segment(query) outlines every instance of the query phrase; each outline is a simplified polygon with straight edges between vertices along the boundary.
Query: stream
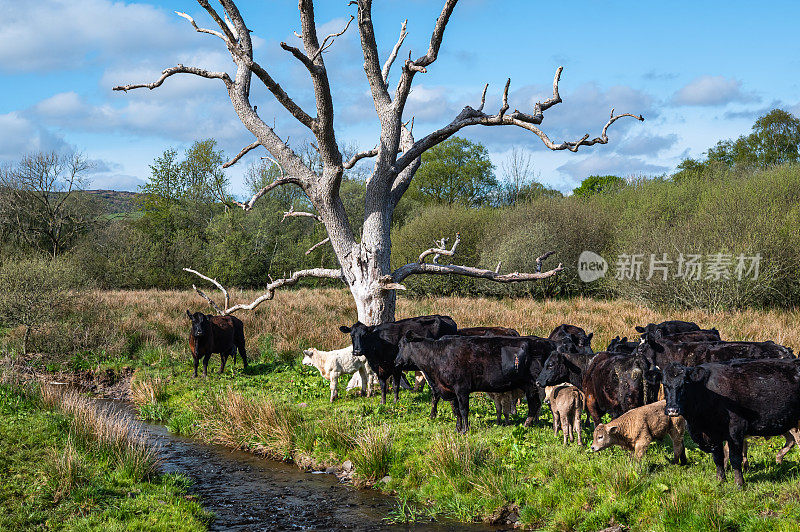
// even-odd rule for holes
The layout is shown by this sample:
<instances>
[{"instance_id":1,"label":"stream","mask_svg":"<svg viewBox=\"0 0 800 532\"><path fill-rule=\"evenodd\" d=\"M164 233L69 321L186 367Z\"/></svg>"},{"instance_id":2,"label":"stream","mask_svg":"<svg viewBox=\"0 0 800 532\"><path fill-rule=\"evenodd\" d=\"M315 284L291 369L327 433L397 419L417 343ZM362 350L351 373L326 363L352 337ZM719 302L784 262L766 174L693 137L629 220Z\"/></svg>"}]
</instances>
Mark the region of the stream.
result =
<instances>
[{"instance_id":1,"label":"stream","mask_svg":"<svg viewBox=\"0 0 800 532\"><path fill-rule=\"evenodd\" d=\"M292 465L263 458L252 454L175 435L169 432L165 426L138 421L130 404L113 401L115 407L126 411L136 419L158 450L162 471L180 473L192 478L194 483L190 491L199 497L202 505L215 516L210 526L211 530L253 531L258 530L405 530L438 532L498 530L487 525L446 522L417 523L409 525L390 525L383 519L398 507L396 499L373 490L359 490L347 485L340 484L335 475L304 472Z\"/></svg>"}]
</instances>

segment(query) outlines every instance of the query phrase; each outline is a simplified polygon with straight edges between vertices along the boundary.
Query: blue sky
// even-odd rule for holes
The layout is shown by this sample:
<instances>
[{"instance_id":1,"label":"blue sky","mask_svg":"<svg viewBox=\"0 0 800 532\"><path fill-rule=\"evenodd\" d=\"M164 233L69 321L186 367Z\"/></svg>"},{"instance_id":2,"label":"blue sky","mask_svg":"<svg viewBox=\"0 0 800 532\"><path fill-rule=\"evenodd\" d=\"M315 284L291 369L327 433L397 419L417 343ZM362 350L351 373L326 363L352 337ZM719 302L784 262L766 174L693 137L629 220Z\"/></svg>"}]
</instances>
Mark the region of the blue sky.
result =
<instances>
[{"instance_id":1,"label":"blue sky","mask_svg":"<svg viewBox=\"0 0 800 532\"><path fill-rule=\"evenodd\" d=\"M555 68L565 66L559 90L564 101L546 113L542 128L555 140L580 138L584 133L598 135L611 109L645 115L645 123L622 119L609 129L610 144L583 149L578 154L548 151L533 134L514 127L462 129L461 135L487 145L499 177L512 146L530 152L539 181L567 192L591 173L612 173L626 177L669 173L685 156L698 156L719 140L747 133L756 117L777 106L800 116L800 42L796 38L800 1L771 2L756 9L751 1L704 2L578 1L560 4L525 0L462 0L450 21L438 61L416 79L406 114L416 116L414 134L418 137L449 122L466 104L477 106L484 83L490 83L486 109L495 113L506 77L511 77L510 105L523 111L549 95ZM0 1L0 163L14 162L24 153L42 149L77 149L96 162L92 187L134 190L148 178L150 162L169 146L181 150L196 140L214 136L229 156L254 140L236 117L220 82L188 76L170 78L156 91L111 92L114 85L156 80L162 69L179 63L232 71L232 64L220 40L196 32L173 11L187 11L204 27L212 24L197 3L184 0L123 2L104 0L42 0L35 2ZM363 72L357 33L354 26L325 55L333 87L338 140L366 148L374 146L378 128ZM238 1L254 36L259 60L298 102L310 104L311 88L304 70L278 44L295 41L299 23L296 1ZM400 56L423 54L442 2L438 0L375 0L374 17L381 54L384 58L397 39L401 22L408 17L408 36ZM273 118L278 132L297 146L304 141L304 130L261 88L252 94L261 116ZM316 13L321 35L340 29L354 10L345 0L317 0ZM255 151L228 172L234 192L242 192L245 168L262 154Z\"/></svg>"}]
</instances>

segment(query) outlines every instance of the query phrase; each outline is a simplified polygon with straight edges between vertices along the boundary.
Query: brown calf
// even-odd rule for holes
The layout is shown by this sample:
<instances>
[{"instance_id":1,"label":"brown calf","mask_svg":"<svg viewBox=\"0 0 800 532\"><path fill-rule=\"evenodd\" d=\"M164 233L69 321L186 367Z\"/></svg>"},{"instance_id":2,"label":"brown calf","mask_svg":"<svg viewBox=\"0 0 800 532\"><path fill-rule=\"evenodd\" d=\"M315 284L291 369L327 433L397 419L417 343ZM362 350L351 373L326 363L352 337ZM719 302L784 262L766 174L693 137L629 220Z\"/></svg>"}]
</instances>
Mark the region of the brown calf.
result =
<instances>
[{"instance_id":1,"label":"brown calf","mask_svg":"<svg viewBox=\"0 0 800 532\"><path fill-rule=\"evenodd\" d=\"M668 434L673 442L674 463L687 464L683 441L686 424L685 420L680 416L670 417L665 414L666 401L659 401L641 407L630 410L607 424L600 424L595 428L591 450L596 452L613 445L617 445L631 452L632 458L641 459L652 441L661 439Z\"/></svg>"}]
</instances>

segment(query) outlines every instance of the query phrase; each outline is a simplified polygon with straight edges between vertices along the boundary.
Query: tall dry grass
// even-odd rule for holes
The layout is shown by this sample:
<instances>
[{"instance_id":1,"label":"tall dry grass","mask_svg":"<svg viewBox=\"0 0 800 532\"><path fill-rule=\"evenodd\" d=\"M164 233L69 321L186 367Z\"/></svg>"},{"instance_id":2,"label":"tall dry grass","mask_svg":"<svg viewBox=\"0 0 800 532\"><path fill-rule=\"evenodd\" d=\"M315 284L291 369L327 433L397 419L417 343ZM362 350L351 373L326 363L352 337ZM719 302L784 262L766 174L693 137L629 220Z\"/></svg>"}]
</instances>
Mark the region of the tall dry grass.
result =
<instances>
[{"instance_id":1,"label":"tall dry grass","mask_svg":"<svg viewBox=\"0 0 800 532\"><path fill-rule=\"evenodd\" d=\"M247 397L229 388L224 391L208 396L198 404L198 434L209 441L238 449L244 449L280 460L289 460L293 458L298 433L302 428L302 421L296 409L289 405L281 405L268 398L262 397Z\"/></svg>"},{"instance_id":2,"label":"tall dry grass","mask_svg":"<svg viewBox=\"0 0 800 532\"><path fill-rule=\"evenodd\" d=\"M692 320L705 327L717 327L724 338L732 340L773 340L800 352L800 310L743 310L711 312L704 310L658 310L628 301L576 298L563 300L503 299L448 297L409 299L400 297L397 307L397 318L436 313L451 315L460 326L497 325L517 328L523 334L545 335L562 323L576 324L595 334L593 344L596 349L604 348L615 335L636 336L634 326L671 319ZM248 351L252 354L260 347L268 344L279 353L299 353L303 347L311 345L323 349L335 349L347 345L350 339L338 330L337 325L353 323L357 317L350 293L343 289L299 289L277 292L274 299L266 302L253 311L236 314L244 321ZM188 353L189 324L184 310L208 310L207 304L192 291L143 290L139 291L103 291L96 294L101 303L110 307L117 320L116 330L127 338L133 338L142 345L157 347L183 345ZM234 301L250 301L260 294L256 291L232 291Z\"/></svg>"},{"instance_id":3,"label":"tall dry grass","mask_svg":"<svg viewBox=\"0 0 800 532\"><path fill-rule=\"evenodd\" d=\"M140 480L149 478L156 473L158 464L157 452L149 443L146 435L133 419L125 413L86 397L76 391L53 385L42 385L39 390L39 398L45 406L62 411L69 417L71 433L75 439L87 446L96 446L103 451L118 465L128 470L135 479Z\"/></svg>"},{"instance_id":4,"label":"tall dry grass","mask_svg":"<svg viewBox=\"0 0 800 532\"><path fill-rule=\"evenodd\" d=\"M167 399L166 383L163 378L155 377L145 377L142 373L137 371L132 378L130 386L130 398L133 403L140 407L146 405L154 405Z\"/></svg>"}]
</instances>

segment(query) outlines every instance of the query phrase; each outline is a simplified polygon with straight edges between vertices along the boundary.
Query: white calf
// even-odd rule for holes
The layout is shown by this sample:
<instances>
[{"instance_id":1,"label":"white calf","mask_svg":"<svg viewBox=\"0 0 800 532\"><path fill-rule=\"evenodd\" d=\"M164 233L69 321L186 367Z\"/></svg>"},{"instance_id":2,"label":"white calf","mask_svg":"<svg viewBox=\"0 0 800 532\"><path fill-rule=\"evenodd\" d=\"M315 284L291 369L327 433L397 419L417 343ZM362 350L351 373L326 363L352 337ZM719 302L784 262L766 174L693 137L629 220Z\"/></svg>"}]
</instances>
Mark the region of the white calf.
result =
<instances>
[{"instance_id":1,"label":"white calf","mask_svg":"<svg viewBox=\"0 0 800 532\"><path fill-rule=\"evenodd\" d=\"M362 388L362 394L371 395L371 388L367 386L370 371L365 357L357 357L352 355L352 345L342 349L331 351L321 351L315 348L310 348L303 351L304 356L302 364L316 367L324 379L329 380L331 393L330 399L331 403L338 397L337 384L339 376L358 372L361 376Z\"/></svg>"},{"instance_id":2,"label":"white calf","mask_svg":"<svg viewBox=\"0 0 800 532\"><path fill-rule=\"evenodd\" d=\"M368 391L369 395L375 387L379 385L379 381L376 374L369 369L369 364L365 364L365 368L367 373L368 385L367 383ZM349 381L346 387L347 391L358 388L364 388L363 380L360 373L356 372Z\"/></svg>"}]
</instances>

